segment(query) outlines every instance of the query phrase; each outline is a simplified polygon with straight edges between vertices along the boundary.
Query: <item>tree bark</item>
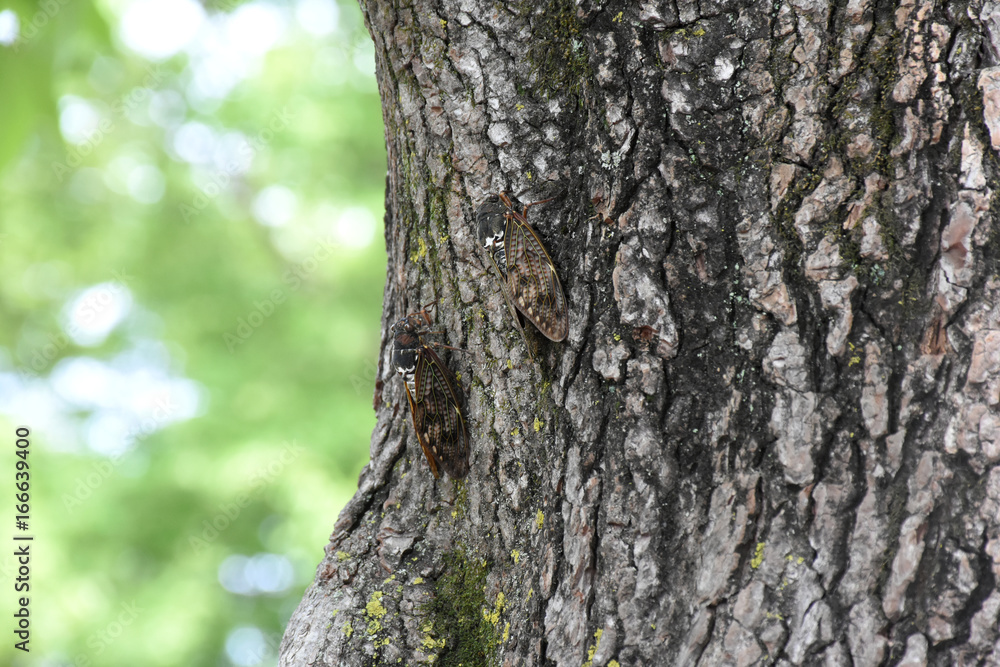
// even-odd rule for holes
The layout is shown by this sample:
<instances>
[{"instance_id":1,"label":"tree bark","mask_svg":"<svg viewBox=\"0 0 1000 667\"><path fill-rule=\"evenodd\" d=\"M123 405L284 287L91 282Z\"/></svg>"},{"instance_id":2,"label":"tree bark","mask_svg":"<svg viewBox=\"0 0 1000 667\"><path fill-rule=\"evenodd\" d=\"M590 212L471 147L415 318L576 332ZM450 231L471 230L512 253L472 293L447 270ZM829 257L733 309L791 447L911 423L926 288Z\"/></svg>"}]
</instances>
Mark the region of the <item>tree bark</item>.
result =
<instances>
[{"instance_id":1,"label":"tree bark","mask_svg":"<svg viewBox=\"0 0 1000 667\"><path fill-rule=\"evenodd\" d=\"M703 0L488 2L481 0L361 0L375 47L389 158L385 217L388 264L382 327L436 298L439 341L465 349L447 356L467 395L472 470L463 482L432 478L412 430L403 387L387 363L391 341L384 332L370 461L283 640L281 665L456 664L555 665L1000 665L1000 260L994 200L1000 127L1000 3L783 0L773 3ZM525 202L556 197L527 213L559 270L570 306L570 334L564 343L549 342L526 326L539 355L532 365L476 241L472 214L487 192L517 192Z\"/></svg>"}]
</instances>

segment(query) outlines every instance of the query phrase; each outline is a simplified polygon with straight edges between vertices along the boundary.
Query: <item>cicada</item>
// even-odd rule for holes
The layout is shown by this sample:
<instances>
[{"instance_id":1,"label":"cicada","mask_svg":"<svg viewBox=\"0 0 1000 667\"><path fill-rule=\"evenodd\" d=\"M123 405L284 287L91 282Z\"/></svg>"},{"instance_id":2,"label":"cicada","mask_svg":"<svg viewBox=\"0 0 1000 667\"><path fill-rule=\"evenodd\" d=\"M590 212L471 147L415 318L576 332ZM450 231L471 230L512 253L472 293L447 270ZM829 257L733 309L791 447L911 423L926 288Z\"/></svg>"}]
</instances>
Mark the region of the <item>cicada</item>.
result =
<instances>
[{"instance_id":1,"label":"cicada","mask_svg":"<svg viewBox=\"0 0 1000 667\"><path fill-rule=\"evenodd\" d=\"M425 308L399 320L390 329L393 339L390 362L403 379L416 435L434 477L439 478L442 469L453 478L464 477L468 471L469 436L461 408L460 396L454 376L440 358L421 337L429 333L427 327L432 322Z\"/></svg>"},{"instance_id":2,"label":"cicada","mask_svg":"<svg viewBox=\"0 0 1000 667\"><path fill-rule=\"evenodd\" d=\"M530 348L517 312L532 322L545 337L556 342L564 340L568 333L568 307L558 274L550 257L534 229L528 224L526 217L528 208L541 202L526 205L521 213L516 210L510 198L504 193L489 195L476 211L477 235L486 250L515 323L531 355Z\"/></svg>"}]
</instances>

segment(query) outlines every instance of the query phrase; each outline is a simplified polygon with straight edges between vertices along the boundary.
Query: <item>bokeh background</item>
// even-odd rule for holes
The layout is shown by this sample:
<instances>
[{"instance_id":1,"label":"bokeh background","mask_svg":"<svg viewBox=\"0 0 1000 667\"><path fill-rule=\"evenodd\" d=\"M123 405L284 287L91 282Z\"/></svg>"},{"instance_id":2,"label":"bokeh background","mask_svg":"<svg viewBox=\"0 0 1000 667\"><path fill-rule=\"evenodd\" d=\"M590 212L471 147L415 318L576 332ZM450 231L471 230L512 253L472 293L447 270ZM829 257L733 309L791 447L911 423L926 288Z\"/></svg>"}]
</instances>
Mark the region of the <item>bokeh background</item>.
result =
<instances>
[{"instance_id":1,"label":"bokeh background","mask_svg":"<svg viewBox=\"0 0 1000 667\"><path fill-rule=\"evenodd\" d=\"M368 454L385 264L382 221L385 154L371 43L352 0L260 0L200 3L195 0L0 0L0 489L1 545L0 550L0 665L236 665L274 665L282 628L311 580L337 514L352 494ZM31 428L31 653L13 649L14 574L14 430L19 424Z\"/></svg>"}]
</instances>

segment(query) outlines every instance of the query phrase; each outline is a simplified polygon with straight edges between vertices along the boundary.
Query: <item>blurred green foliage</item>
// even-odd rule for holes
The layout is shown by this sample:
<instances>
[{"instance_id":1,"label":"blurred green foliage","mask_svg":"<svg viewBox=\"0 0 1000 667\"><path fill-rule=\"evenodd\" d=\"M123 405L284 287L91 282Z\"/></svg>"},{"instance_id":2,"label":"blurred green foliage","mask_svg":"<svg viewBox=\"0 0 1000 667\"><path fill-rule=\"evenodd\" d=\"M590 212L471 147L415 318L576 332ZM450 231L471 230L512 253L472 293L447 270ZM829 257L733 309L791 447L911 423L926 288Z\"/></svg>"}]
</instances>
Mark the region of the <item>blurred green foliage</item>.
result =
<instances>
[{"instance_id":1,"label":"blurred green foliage","mask_svg":"<svg viewBox=\"0 0 1000 667\"><path fill-rule=\"evenodd\" d=\"M31 653L13 649L14 548L2 548L0 665L273 665L283 627L311 579L338 512L351 495L368 456L385 265L381 223L385 167L383 135L371 45L354 2L326 0L210 3L200 10L201 26L179 50L159 58L131 50L126 17L136 6L160 0L50 1L0 0L0 22L16 14L19 38L0 44L0 420L4 489L13 492L15 426L31 427ZM12 493L5 493L1 515L15 534ZM226 43L239 43L244 50L226 58Z\"/></svg>"}]
</instances>

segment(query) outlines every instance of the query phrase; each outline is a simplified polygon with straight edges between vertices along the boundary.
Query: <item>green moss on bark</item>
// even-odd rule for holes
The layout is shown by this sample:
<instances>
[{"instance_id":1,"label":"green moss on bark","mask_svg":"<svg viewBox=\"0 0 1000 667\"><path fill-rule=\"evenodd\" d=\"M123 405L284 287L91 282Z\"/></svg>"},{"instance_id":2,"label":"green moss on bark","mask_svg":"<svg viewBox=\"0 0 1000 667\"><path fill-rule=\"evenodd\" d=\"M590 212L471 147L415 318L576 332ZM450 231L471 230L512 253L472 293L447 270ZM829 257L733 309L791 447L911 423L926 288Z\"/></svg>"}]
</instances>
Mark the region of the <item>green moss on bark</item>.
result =
<instances>
[{"instance_id":1,"label":"green moss on bark","mask_svg":"<svg viewBox=\"0 0 1000 667\"><path fill-rule=\"evenodd\" d=\"M572 95L579 95L584 84L591 76L590 66L583 43L579 36L580 28L574 3L570 0L545 0L536 3L529 0L522 3L520 8L523 13L530 14L533 38L528 53L538 93L547 98L554 94L568 93Z\"/></svg>"},{"instance_id":2,"label":"green moss on bark","mask_svg":"<svg viewBox=\"0 0 1000 667\"><path fill-rule=\"evenodd\" d=\"M440 648L435 664L445 667L487 667L493 663L499 637L495 625L491 620L490 611L492 606L487 603L485 590L488 567L486 561L466 554L463 549L457 549L445 556L445 571L435 584L435 598L428 605L431 632L436 648Z\"/></svg>"}]
</instances>

